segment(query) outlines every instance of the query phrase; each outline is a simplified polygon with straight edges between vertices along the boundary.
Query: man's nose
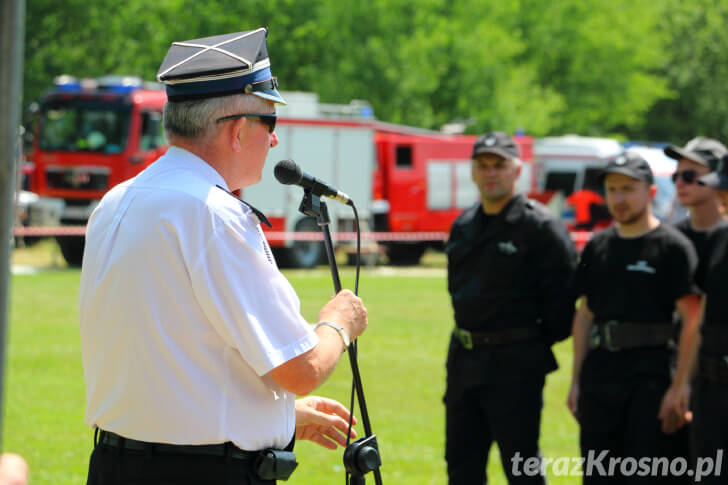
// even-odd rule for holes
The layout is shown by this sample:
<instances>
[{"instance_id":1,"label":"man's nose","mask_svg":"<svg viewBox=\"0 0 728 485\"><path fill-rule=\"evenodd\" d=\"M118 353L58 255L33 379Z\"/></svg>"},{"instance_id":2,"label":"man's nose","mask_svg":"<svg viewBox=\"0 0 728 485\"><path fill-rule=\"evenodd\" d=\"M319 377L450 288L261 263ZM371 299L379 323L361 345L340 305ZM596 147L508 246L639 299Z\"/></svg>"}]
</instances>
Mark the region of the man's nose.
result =
<instances>
[{"instance_id":1,"label":"man's nose","mask_svg":"<svg viewBox=\"0 0 728 485\"><path fill-rule=\"evenodd\" d=\"M279 142L279 140L276 132L274 131L270 136L270 147L272 148L276 146Z\"/></svg>"}]
</instances>

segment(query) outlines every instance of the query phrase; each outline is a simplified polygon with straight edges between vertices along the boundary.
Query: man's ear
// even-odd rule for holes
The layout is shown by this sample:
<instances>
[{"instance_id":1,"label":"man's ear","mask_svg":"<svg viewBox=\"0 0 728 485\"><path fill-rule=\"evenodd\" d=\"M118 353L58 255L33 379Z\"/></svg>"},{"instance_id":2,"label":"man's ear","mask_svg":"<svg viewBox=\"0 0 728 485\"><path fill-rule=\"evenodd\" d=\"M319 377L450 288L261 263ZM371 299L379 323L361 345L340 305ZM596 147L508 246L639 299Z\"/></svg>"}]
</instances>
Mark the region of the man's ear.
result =
<instances>
[{"instance_id":1,"label":"man's ear","mask_svg":"<svg viewBox=\"0 0 728 485\"><path fill-rule=\"evenodd\" d=\"M235 152L242 152L243 150L242 137L244 137L247 120L246 118L240 118L231 123L230 124L229 132L226 135L230 145L231 149Z\"/></svg>"},{"instance_id":2,"label":"man's ear","mask_svg":"<svg viewBox=\"0 0 728 485\"><path fill-rule=\"evenodd\" d=\"M649 192L650 190L650 199L654 199L658 189L656 185L655 184L651 184L650 187Z\"/></svg>"}]
</instances>

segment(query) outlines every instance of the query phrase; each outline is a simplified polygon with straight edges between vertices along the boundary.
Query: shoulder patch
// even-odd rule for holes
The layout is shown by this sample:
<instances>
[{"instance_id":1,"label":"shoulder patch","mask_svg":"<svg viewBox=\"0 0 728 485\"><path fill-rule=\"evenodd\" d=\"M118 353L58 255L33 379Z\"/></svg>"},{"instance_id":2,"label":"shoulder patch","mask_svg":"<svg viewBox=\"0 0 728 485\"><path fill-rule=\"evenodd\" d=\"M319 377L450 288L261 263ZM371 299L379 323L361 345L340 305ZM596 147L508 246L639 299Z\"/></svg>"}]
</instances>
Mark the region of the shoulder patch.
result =
<instances>
[{"instance_id":1,"label":"shoulder patch","mask_svg":"<svg viewBox=\"0 0 728 485\"><path fill-rule=\"evenodd\" d=\"M526 207L531 210L535 213L541 216L548 217L552 217L552 214L549 208L540 202L532 199L527 199Z\"/></svg>"}]
</instances>

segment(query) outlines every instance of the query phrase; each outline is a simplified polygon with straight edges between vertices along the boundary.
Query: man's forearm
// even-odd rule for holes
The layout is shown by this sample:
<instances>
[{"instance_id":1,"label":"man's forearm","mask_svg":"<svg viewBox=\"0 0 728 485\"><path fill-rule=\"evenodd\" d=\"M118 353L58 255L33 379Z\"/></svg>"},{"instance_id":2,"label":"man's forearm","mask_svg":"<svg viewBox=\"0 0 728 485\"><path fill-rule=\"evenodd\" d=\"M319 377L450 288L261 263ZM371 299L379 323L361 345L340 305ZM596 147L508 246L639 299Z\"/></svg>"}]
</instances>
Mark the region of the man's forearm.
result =
<instances>
[{"instance_id":1,"label":"man's forearm","mask_svg":"<svg viewBox=\"0 0 728 485\"><path fill-rule=\"evenodd\" d=\"M582 300L574 318L572 329L573 343L573 357L572 384L578 384L582 365L585 358L588 352L588 340L592 325L592 316L586 307L585 300Z\"/></svg>"},{"instance_id":2,"label":"man's forearm","mask_svg":"<svg viewBox=\"0 0 728 485\"><path fill-rule=\"evenodd\" d=\"M288 391L300 396L306 395L322 384L330 375L336 367L345 349L342 339L336 330L327 326L321 326L315 330L320 340L313 349L285 363L271 371L271 375L277 384Z\"/></svg>"},{"instance_id":3,"label":"man's forearm","mask_svg":"<svg viewBox=\"0 0 728 485\"><path fill-rule=\"evenodd\" d=\"M683 325L680 336L678 354L677 367L674 382L681 385L689 382L694 373L698 350L700 342L700 336L696 329L690 329L687 325Z\"/></svg>"},{"instance_id":4,"label":"man's forearm","mask_svg":"<svg viewBox=\"0 0 728 485\"><path fill-rule=\"evenodd\" d=\"M697 360L697 356L700 343L700 328L704 311L705 301L704 297L698 306L696 299L687 297L678 303L678 308L682 321L682 327L679 340L678 355L676 374L674 380L674 384L679 385L684 385L688 384L694 373Z\"/></svg>"}]
</instances>

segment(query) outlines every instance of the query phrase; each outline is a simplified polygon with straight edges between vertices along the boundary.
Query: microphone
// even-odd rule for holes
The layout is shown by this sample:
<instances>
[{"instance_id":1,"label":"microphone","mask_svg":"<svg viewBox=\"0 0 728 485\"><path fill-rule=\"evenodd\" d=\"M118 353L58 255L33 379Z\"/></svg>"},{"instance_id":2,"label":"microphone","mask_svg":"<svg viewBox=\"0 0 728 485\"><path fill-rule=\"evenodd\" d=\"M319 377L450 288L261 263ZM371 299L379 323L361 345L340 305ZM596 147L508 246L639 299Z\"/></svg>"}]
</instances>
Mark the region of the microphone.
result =
<instances>
[{"instance_id":1,"label":"microphone","mask_svg":"<svg viewBox=\"0 0 728 485\"><path fill-rule=\"evenodd\" d=\"M347 194L301 170L301 168L292 160L282 160L275 165L274 172L275 177L281 184L288 185L298 185L315 195L328 197L346 205L353 205L353 202Z\"/></svg>"}]
</instances>

